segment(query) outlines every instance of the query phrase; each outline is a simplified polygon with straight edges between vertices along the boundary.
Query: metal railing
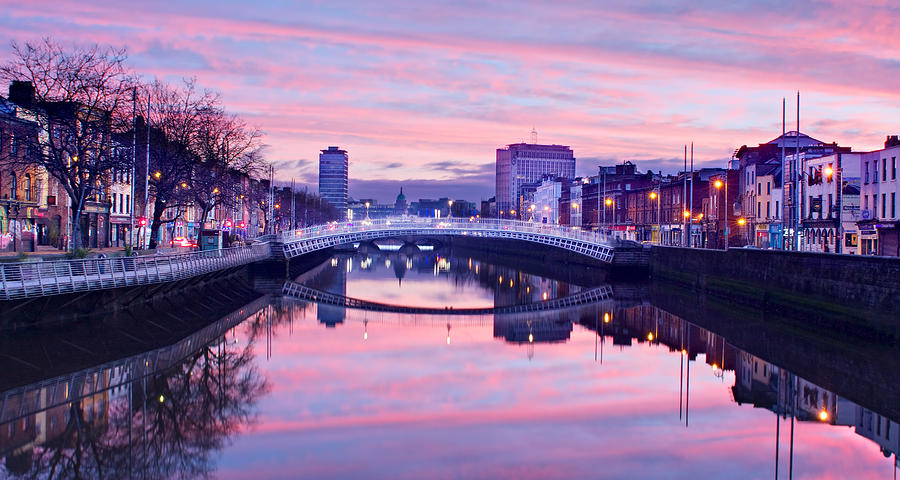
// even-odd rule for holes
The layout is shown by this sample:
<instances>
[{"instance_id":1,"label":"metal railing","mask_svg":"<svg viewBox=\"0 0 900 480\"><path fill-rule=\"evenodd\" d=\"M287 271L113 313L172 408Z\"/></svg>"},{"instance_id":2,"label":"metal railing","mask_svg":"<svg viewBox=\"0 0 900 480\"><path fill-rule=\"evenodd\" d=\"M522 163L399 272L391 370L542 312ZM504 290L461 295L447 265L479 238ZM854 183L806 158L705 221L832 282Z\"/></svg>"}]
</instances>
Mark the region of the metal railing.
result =
<instances>
[{"instance_id":1,"label":"metal railing","mask_svg":"<svg viewBox=\"0 0 900 480\"><path fill-rule=\"evenodd\" d=\"M237 247L219 250L201 251L179 254L105 258L95 258L41 262L29 262L0 264L0 299L9 300L115 288L175 281L270 258L271 253L268 245L254 245L247 247Z\"/></svg>"},{"instance_id":2,"label":"metal railing","mask_svg":"<svg viewBox=\"0 0 900 480\"><path fill-rule=\"evenodd\" d=\"M280 239L285 245L285 252L289 257L338 244L393 236L412 235L463 235L518 239L556 246L594 257L607 262L611 262L614 246L620 241L605 233L586 231L573 227L512 220L469 218L445 218L437 219L417 217L395 217L382 219L331 223L280 233Z\"/></svg>"}]
</instances>

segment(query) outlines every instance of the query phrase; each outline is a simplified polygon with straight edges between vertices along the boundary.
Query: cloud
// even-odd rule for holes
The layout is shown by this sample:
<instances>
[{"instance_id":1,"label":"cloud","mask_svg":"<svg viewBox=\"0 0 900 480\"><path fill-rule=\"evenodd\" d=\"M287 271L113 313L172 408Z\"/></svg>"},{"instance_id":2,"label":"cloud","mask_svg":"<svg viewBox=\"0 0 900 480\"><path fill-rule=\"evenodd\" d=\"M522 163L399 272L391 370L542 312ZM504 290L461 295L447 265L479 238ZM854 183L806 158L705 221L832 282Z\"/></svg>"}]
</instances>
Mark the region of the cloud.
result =
<instances>
[{"instance_id":1,"label":"cloud","mask_svg":"<svg viewBox=\"0 0 900 480\"><path fill-rule=\"evenodd\" d=\"M900 6L876 2L798 2L784 7L768 2L606 2L602 9L579 1L544 3L500 1L476 7L453 4L416 4L395 0L375 4L341 1L306 5L302 12L278 2L223 4L209 2L136 4L63 0L18 5L0 20L0 41L33 39L52 31L63 41L96 42L128 46L134 67L144 74L174 80L195 75L201 85L221 91L227 107L267 132L268 158L279 166L277 176L315 182L315 164L297 163L297 158L314 158L325 145L342 145L351 152L351 182L425 178L417 185L441 187L462 176L473 199L492 196L494 149L526 138L534 126L541 142L571 145L581 174L593 173L602 161L634 160L641 170L679 170L682 145L694 141L697 166L720 166L739 145L760 143L780 134L780 98L803 91L801 131L863 151L876 148L897 127L891 123L900 94L894 79L900 75L900 38L896 34ZM496 28L497 18L505 18L504 29Z\"/></svg>"}]
</instances>

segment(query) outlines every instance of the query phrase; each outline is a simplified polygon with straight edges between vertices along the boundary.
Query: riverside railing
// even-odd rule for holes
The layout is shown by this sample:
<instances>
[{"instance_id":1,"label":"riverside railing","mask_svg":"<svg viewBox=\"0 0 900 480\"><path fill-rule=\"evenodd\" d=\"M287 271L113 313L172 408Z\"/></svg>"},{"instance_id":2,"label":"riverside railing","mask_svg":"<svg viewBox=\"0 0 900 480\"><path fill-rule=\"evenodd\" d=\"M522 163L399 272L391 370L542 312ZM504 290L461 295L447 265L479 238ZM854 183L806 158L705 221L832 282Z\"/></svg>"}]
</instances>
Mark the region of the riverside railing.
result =
<instances>
[{"instance_id":1,"label":"riverside railing","mask_svg":"<svg viewBox=\"0 0 900 480\"><path fill-rule=\"evenodd\" d=\"M270 258L270 245L260 244L251 246L176 254L105 258L94 258L41 262L28 262L0 264L0 299L9 300L98 290L175 281Z\"/></svg>"}]
</instances>

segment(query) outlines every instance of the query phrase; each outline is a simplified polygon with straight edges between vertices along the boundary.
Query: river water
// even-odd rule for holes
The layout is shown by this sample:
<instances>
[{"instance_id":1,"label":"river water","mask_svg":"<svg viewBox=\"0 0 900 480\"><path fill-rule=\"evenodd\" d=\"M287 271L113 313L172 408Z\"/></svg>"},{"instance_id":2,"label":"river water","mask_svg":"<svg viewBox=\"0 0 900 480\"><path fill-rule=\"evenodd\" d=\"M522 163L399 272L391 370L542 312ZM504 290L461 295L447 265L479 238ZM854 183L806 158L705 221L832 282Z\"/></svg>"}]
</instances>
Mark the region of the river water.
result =
<instances>
[{"instance_id":1,"label":"river water","mask_svg":"<svg viewBox=\"0 0 900 480\"><path fill-rule=\"evenodd\" d=\"M612 283L562 267L523 270L466 252L434 251L417 253L377 252L337 255L264 295L219 295L131 319L171 332L151 348L114 349L129 341L108 339L100 326L46 343L35 336L17 340L22 352L6 354L0 432L0 478L411 478L895 478L900 431L897 415L897 374L893 347L858 345L835 350L828 341L759 327L758 317L726 304L675 312L691 297L668 293L668 286ZM111 354L42 367L34 350L63 349L83 337L76 350L110 350ZM235 307L179 334L178 319L203 318L212 303Z\"/></svg>"}]
</instances>

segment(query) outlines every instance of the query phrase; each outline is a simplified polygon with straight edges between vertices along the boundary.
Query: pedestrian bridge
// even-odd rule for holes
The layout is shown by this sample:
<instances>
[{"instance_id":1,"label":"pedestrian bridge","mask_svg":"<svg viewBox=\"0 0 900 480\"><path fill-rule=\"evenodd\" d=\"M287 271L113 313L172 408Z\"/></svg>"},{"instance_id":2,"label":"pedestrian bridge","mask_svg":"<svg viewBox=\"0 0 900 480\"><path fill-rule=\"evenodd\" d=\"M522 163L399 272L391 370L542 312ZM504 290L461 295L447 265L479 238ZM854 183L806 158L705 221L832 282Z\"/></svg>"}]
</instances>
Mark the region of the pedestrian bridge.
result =
<instances>
[{"instance_id":1,"label":"pedestrian bridge","mask_svg":"<svg viewBox=\"0 0 900 480\"><path fill-rule=\"evenodd\" d=\"M148 255L127 257L103 258L0 264L0 300L10 300L102 290L116 288L176 281L271 258L271 247L267 244L258 244L253 246L165 255Z\"/></svg>"},{"instance_id":2,"label":"pedestrian bridge","mask_svg":"<svg viewBox=\"0 0 900 480\"><path fill-rule=\"evenodd\" d=\"M606 234L581 230L576 227L570 227L510 220L467 218L450 218L434 219L415 217L396 217L383 219L324 224L279 234L278 241L284 244L285 257L291 258L315 251L346 244L393 238L403 239L423 237L462 236L484 238L511 239L560 248L598 260L608 264L612 264L616 245L619 241Z\"/></svg>"}]
</instances>

